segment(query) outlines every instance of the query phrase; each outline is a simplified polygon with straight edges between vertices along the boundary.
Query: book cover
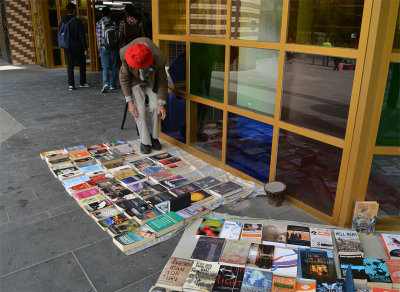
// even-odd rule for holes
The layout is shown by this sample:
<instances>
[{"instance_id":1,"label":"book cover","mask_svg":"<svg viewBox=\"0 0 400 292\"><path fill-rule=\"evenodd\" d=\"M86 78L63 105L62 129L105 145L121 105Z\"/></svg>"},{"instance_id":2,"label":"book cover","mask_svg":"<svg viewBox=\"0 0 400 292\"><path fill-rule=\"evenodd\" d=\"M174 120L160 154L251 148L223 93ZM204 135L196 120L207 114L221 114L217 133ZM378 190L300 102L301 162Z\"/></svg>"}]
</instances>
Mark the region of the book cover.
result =
<instances>
[{"instance_id":1,"label":"book cover","mask_svg":"<svg viewBox=\"0 0 400 292\"><path fill-rule=\"evenodd\" d=\"M271 271L272 269L273 260L274 256L274 246L270 245L257 244L253 243L252 243L249 251L247 260L246 265L246 267L253 268L262 269Z\"/></svg>"},{"instance_id":2,"label":"book cover","mask_svg":"<svg viewBox=\"0 0 400 292\"><path fill-rule=\"evenodd\" d=\"M142 169L153 166L157 165L158 164L148 158L143 158L141 159L135 160L129 163L134 167L134 168L140 171Z\"/></svg>"},{"instance_id":3,"label":"book cover","mask_svg":"<svg viewBox=\"0 0 400 292\"><path fill-rule=\"evenodd\" d=\"M78 200L77 201L78 205L82 207L86 205L104 200L104 197L100 194L98 195L97 195L82 199Z\"/></svg>"},{"instance_id":4,"label":"book cover","mask_svg":"<svg viewBox=\"0 0 400 292\"><path fill-rule=\"evenodd\" d=\"M272 282L272 290L270 291L277 292L294 292L296 287L296 278L285 277L281 276L275 276L274 274Z\"/></svg>"},{"instance_id":5,"label":"book cover","mask_svg":"<svg viewBox=\"0 0 400 292\"><path fill-rule=\"evenodd\" d=\"M303 248L298 248L298 257L299 263L298 267L299 271L299 277L306 279L326 278L333 279L337 278L335 264L334 265L333 252L330 250L323 250Z\"/></svg>"},{"instance_id":6,"label":"book cover","mask_svg":"<svg viewBox=\"0 0 400 292\"><path fill-rule=\"evenodd\" d=\"M304 247L310 247L310 232L309 227L302 226L288 225L287 228L287 243L288 245Z\"/></svg>"},{"instance_id":7,"label":"book cover","mask_svg":"<svg viewBox=\"0 0 400 292\"><path fill-rule=\"evenodd\" d=\"M113 178L114 177L110 174L98 174L100 175L89 176L93 182L97 183L108 180Z\"/></svg>"},{"instance_id":8,"label":"book cover","mask_svg":"<svg viewBox=\"0 0 400 292\"><path fill-rule=\"evenodd\" d=\"M345 292L346 290L345 291L344 279L317 279L316 284L317 284L316 291L319 292Z\"/></svg>"},{"instance_id":9,"label":"book cover","mask_svg":"<svg viewBox=\"0 0 400 292\"><path fill-rule=\"evenodd\" d=\"M94 150L90 150L89 152L93 158L95 158L111 154L107 149L96 149Z\"/></svg>"},{"instance_id":10,"label":"book cover","mask_svg":"<svg viewBox=\"0 0 400 292\"><path fill-rule=\"evenodd\" d=\"M379 205L376 201L356 201L355 203L352 222L351 229L357 231L361 235L373 235L374 233L376 221L378 213Z\"/></svg>"},{"instance_id":11,"label":"book cover","mask_svg":"<svg viewBox=\"0 0 400 292\"><path fill-rule=\"evenodd\" d=\"M126 220L117 224L112 224L110 225L108 230L111 235L116 235L120 234L124 232L129 232L127 231L135 232L136 228L140 226L140 224L136 221L132 219L128 219L130 220Z\"/></svg>"},{"instance_id":12,"label":"book cover","mask_svg":"<svg viewBox=\"0 0 400 292\"><path fill-rule=\"evenodd\" d=\"M237 240L227 240L226 239L225 244L219 263L221 264L239 266L241 267L245 267L250 248L251 243L239 241Z\"/></svg>"},{"instance_id":13,"label":"book cover","mask_svg":"<svg viewBox=\"0 0 400 292\"><path fill-rule=\"evenodd\" d=\"M178 227L183 225L183 223L184 219L180 216L178 215L174 212L170 212L159 216L158 217L148 221L145 223L157 232L157 234L161 234L166 233L170 230L172 230Z\"/></svg>"},{"instance_id":14,"label":"book cover","mask_svg":"<svg viewBox=\"0 0 400 292\"><path fill-rule=\"evenodd\" d=\"M185 221L185 223L196 218L201 217L202 217L208 213L209 213L209 210L204 207L204 206L196 204L188 207L177 212L176 213L182 217Z\"/></svg>"},{"instance_id":15,"label":"book cover","mask_svg":"<svg viewBox=\"0 0 400 292\"><path fill-rule=\"evenodd\" d=\"M176 163L182 161L182 160L176 157L171 157L171 158L160 160L157 162L165 166L167 166L167 165Z\"/></svg>"},{"instance_id":16,"label":"book cover","mask_svg":"<svg viewBox=\"0 0 400 292\"><path fill-rule=\"evenodd\" d=\"M77 163L77 161L73 162L77 165L77 167L81 169L82 168L95 165L98 165L96 161L93 159L83 162Z\"/></svg>"},{"instance_id":17,"label":"book cover","mask_svg":"<svg viewBox=\"0 0 400 292\"><path fill-rule=\"evenodd\" d=\"M208 176L194 182L202 189L207 189L220 184L222 183L221 181L217 179L210 176Z\"/></svg>"},{"instance_id":18,"label":"book cover","mask_svg":"<svg viewBox=\"0 0 400 292\"><path fill-rule=\"evenodd\" d=\"M311 248L322 249L328 249L332 250L333 248L333 243L331 231L329 229L311 228L310 227L311 247Z\"/></svg>"},{"instance_id":19,"label":"book cover","mask_svg":"<svg viewBox=\"0 0 400 292\"><path fill-rule=\"evenodd\" d=\"M92 215L98 220L102 220L113 216L118 215L122 213L116 206L111 206L111 207L103 209L104 210L93 212Z\"/></svg>"},{"instance_id":20,"label":"book cover","mask_svg":"<svg viewBox=\"0 0 400 292\"><path fill-rule=\"evenodd\" d=\"M217 275L219 271L219 264L217 263L207 262L199 260L195 260L183 287L183 291L212 291L215 281Z\"/></svg>"},{"instance_id":21,"label":"book cover","mask_svg":"<svg viewBox=\"0 0 400 292\"><path fill-rule=\"evenodd\" d=\"M113 172L114 178L119 181L121 181L123 179L137 175L138 173L131 168L127 168L129 169L121 169L117 171Z\"/></svg>"},{"instance_id":22,"label":"book cover","mask_svg":"<svg viewBox=\"0 0 400 292\"><path fill-rule=\"evenodd\" d=\"M382 288L376 287L372 287L372 290L370 291L375 292L399 292L399 289L392 289ZM358 292L357 289L356 292Z\"/></svg>"},{"instance_id":23,"label":"book cover","mask_svg":"<svg viewBox=\"0 0 400 292\"><path fill-rule=\"evenodd\" d=\"M152 219L162 215L161 211L151 206L144 201L139 198L134 198L132 199L126 199L116 203L120 208L124 209L126 214L132 218L136 219L140 223L144 223L144 221Z\"/></svg>"},{"instance_id":24,"label":"book cover","mask_svg":"<svg viewBox=\"0 0 400 292\"><path fill-rule=\"evenodd\" d=\"M155 161L159 162L157 161L168 159L174 157L170 154L168 153L162 153L160 154L155 155L148 157L152 160Z\"/></svg>"},{"instance_id":25,"label":"book cover","mask_svg":"<svg viewBox=\"0 0 400 292\"><path fill-rule=\"evenodd\" d=\"M336 249L337 247L338 254L352 254L359 253L359 254L363 255L363 249L358 235L356 231L346 230L334 230L334 235L336 243Z\"/></svg>"},{"instance_id":26,"label":"book cover","mask_svg":"<svg viewBox=\"0 0 400 292\"><path fill-rule=\"evenodd\" d=\"M309 291L310 292L316 292L316 281L314 280L300 280L296 283L296 287L295 292Z\"/></svg>"},{"instance_id":27,"label":"book cover","mask_svg":"<svg viewBox=\"0 0 400 292\"><path fill-rule=\"evenodd\" d=\"M78 184L67 188L66 189L68 193L72 194L78 191L82 191L83 190L92 188L96 186L96 185L93 181L89 180L89 181Z\"/></svg>"},{"instance_id":28,"label":"book cover","mask_svg":"<svg viewBox=\"0 0 400 292\"><path fill-rule=\"evenodd\" d=\"M181 210L187 207L191 206L191 193L187 193L178 197L172 198L172 199L168 201L168 210L176 212Z\"/></svg>"},{"instance_id":29,"label":"book cover","mask_svg":"<svg viewBox=\"0 0 400 292\"><path fill-rule=\"evenodd\" d=\"M181 291L191 269L193 264L193 260L184 259L173 257L171 257L163 269L157 281L156 286L166 288L172 290L176 290Z\"/></svg>"},{"instance_id":30,"label":"book cover","mask_svg":"<svg viewBox=\"0 0 400 292\"><path fill-rule=\"evenodd\" d=\"M54 150L45 152L41 152L40 155L41 159L44 160L46 159L46 156L53 155L68 155L68 152L63 149L57 149L59 150Z\"/></svg>"},{"instance_id":31,"label":"book cover","mask_svg":"<svg viewBox=\"0 0 400 292\"><path fill-rule=\"evenodd\" d=\"M77 171L73 171L68 173L58 175L58 179L62 181L68 179L75 177L77 177L85 174L80 170L75 170Z\"/></svg>"},{"instance_id":32,"label":"book cover","mask_svg":"<svg viewBox=\"0 0 400 292\"><path fill-rule=\"evenodd\" d=\"M218 237L222 229L225 220L216 218L204 217L196 233L196 237L202 236L217 237Z\"/></svg>"},{"instance_id":33,"label":"book cover","mask_svg":"<svg viewBox=\"0 0 400 292\"><path fill-rule=\"evenodd\" d=\"M54 169L53 171L56 177L60 177L61 175L66 174L73 172L78 171L78 168L74 166L70 167L69 167L58 169Z\"/></svg>"},{"instance_id":34,"label":"book cover","mask_svg":"<svg viewBox=\"0 0 400 292\"><path fill-rule=\"evenodd\" d=\"M153 240L155 239L154 232L152 229L147 226L143 225L136 228L135 231L130 231L122 233L118 235L113 238L114 243L123 251L124 251L128 250L132 248L136 245L141 243L146 240L146 242L149 240Z\"/></svg>"},{"instance_id":35,"label":"book cover","mask_svg":"<svg viewBox=\"0 0 400 292\"><path fill-rule=\"evenodd\" d=\"M238 192L242 191L242 187L234 182L229 181L224 183L223 183L210 188L209 189L210 193L220 198L229 196Z\"/></svg>"},{"instance_id":36,"label":"book cover","mask_svg":"<svg viewBox=\"0 0 400 292\"><path fill-rule=\"evenodd\" d=\"M80 166L79 165L80 170L86 173L88 172L101 171L105 169L101 166L97 164L95 164L93 165L84 167Z\"/></svg>"},{"instance_id":37,"label":"book cover","mask_svg":"<svg viewBox=\"0 0 400 292\"><path fill-rule=\"evenodd\" d=\"M167 209L168 209L168 201L176 197L174 196L168 192L161 192L163 193L156 194L147 198L146 201L154 206L157 204L161 203L163 202L167 202Z\"/></svg>"},{"instance_id":38,"label":"book cover","mask_svg":"<svg viewBox=\"0 0 400 292\"><path fill-rule=\"evenodd\" d=\"M127 142L123 140L116 140L114 141L106 142L105 144L107 148L112 148L116 146L127 144Z\"/></svg>"},{"instance_id":39,"label":"book cover","mask_svg":"<svg viewBox=\"0 0 400 292\"><path fill-rule=\"evenodd\" d=\"M172 189L170 189L170 192L175 195L178 196L182 195L189 192L194 192L198 190L200 190L199 186L193 183L189 183L184 185L183 185L179 187Z\"/></svg>"},{"instance_id":40,"label":"book cover","mask_svg":"<svg viewBox=\"0 0 400 292\"><path fill-rule=\"evenodd\" d=\"M213 262L218 262L220 258L224 246L225 240L225 239L210 237L200 237L191 256L192 259L194 259Z\"/></svg>"},{"instance_id":41,"label":"book cover","mask_svg":"<svg viewBox=\"0 0 400 292\"><path fill-rule=\"evenodd\" d=\"M158 172L150 174L150 178L157 182L167 179L169 177L171 177L175 175L171 172L164 170Z\"/></svg>"},{"instance_id":42,"label":"book cover","mask_svg":"<svg viewBox=\"0 0 400 292\"><path fill-rule=\"evenodd\" d=\"M380 236L387 255L390 259L400 259L400 235L396 234L381 234Z\"/></svg>"},{"instance_id":43,"label":"book cover","mask_svg":"<svg viewBox=\"0 0 400 292\"><path fill-rule=\"evenodd\" d=\"M77 192L73 194L73 197L78 200L101 194L99 190L97 188L93 188L91 189L85 190Z\"/></svg>"},{"instance_id":44,"label":"book cover","mask_svg":"<svg viewBox=\"0 0 400 292\"><path fill-rule=\"evenodd\" d=\"M90 178L88 176L84 175L81 176L72 178L65 180L62 181L62 184L66 189L81 184L85 182L90 181Z\"/></svg>"},{"instance_id":45,"label":"book cover","mask_svg":"<svg viewBox=\"0 0 400 292\"><path fill-rule=\"evenodd\" d=\"M167 168L172 170L173 171L181 170L182 169L190 166L190 165L183 161L180 161L178 162L166 165Z\"/></svg>"},{"instance_id":46,"label":"book cover","mask_svg":"<svg viewBox=\"0 0 400 292\"><path fill-rule=\"evenodd\" d=\"M92 212L101 210L108 207L112 206L114 204L108 199L103 199L103 200L95 202L94 202L84 205L84 209L88 212Z\"/></svg>"},{"instance_id":47,"label":"book cover","mask_svg":"<svg viewBox=\"0 0 400 292\"><path fill-rule=\"evenodd\" d=\"M227 291L236 292L240 292L243 280L244 274L245 269L241 267L237 267L228 265L220 265L218 274L217 274L214 285L212 291L215 292L223 292Z\"/></svg>"},{"instance_id":48,"label":"book cover","mask_svg":"<svg viewBox=\"0 0 400 292\"><path fill-rule=\"evenodd\" d=\"M380 259L370 258L364 258L363 263L365 267L365 272L367 275L368 286L374 286L386 288L391 288L391 284L392 282L390 276L389 271L384 260Z\"/></svg>"},{"instance_id":49,"label":"book cover","mask_svg":"<svg viewBox=\"0 0 400 292\"><path fill-rule=\"evenodd\" d=\"M98 156L94 159L101 165L104 165L108 163L112 163L121 162L123 161L123 157L119 154L115 153L110 154L112 153L102 156Z\"/></svg>"},{"instance_id":50,"label":"book cover","mask_svg":"<svg viewBox=\"0 0 400 292\"><path fill-rule=\"evenodd\" d=\"M243 226L240 240L244 240L256 243L261 243L262 239L262 233L263 227L262 223L244 223Z\"/></svg>"},{"instance_id":51,"label":"book cover","mask_svg":"<svg viewBox=\"0 0 400 292\"><path fill-rule=\"evenodd\" d=\"M146 178L144 177L146 176L140 175L142 174L138 174L133 176L132 176L121 179L120 178L120 182L126 186L130 184L138 182Z\"/></svg>"},{"instance_id":52,"label":"book cover","mask_svg":"<svg viewBox=\"0 0 400 292\"><path fill-rule=\"evenodd\" d=\"M286 246L286 242L287 228L285 225L273 225L269 224L271 225L264 226L263 230L262 243L264 244L278 246Z\"/></svg>"},{"instance_id":53,"label":"book cover","mask_svg":"<svg viewBox=\"0 0 400 292\"><path fill-rule=\"evenodd\" d=\"M169 212L168 207L168 201L165 201L154 205L154 207L158 209L164 213L168 213Z\"/></svg>"},{"instance_id":54,"label":"book cover","mask_svg":"<svg viewBox=\"0 0 400 292\"><path fill-rule=\"evenodd\" d=\"M231 221L225 221L225 222L219 236L221 238L236 240L239 240L241 234L243 223L239 222Z\"/></svg>"},{"instance_id":55,"label":"book cover","mask_svg":"<svg viewBox=\"0 0 400 292\"><path fill-rule=\"evenodd\" d=\"M72 163L72 159L71 161L69 157L63 157L65 158L61 158L50 161L48 161L48 165L53 168L54 167L58 165L64 165L62 164Z\"/></svg>"},{"instance_id":56,"label":"book cover","mask_svg":"<svg viewBox=\"0 0 400 292\"><path fill-rule=\"evenodd\" d=\"M91 157L87 157L85 158L77 159L73 161L74 164L79 167L82 163L89 163L96 164L95 160Z\"/></svg>"},{"instance_id":57,"label":"book cover","mask_svg":"<svg viewBox=\"0 0 400 292\"><path fill-rule=\"evenodd\" d=\"M212 195L207 192L203 190L196 190L198 191L190 192L190 196L191 204L203 204L201 203L207 202L213 199L214 198Z\"/></svg>"},{"instance_id":58,"label":"book cover","mask_svg":"<svg viewBox=\"0 0 400 292\"><path fill-rule=\"evenodd\" d=\"M103 219L99 220L98 223L101 227L105 228L109 228L111 226L115 224L119 224L125 221L129 220L129 218L122 213Z\"/></svg>"},{"instance_id":59,"label":"book cover","mask_svg":"<svg viewBox=\"0 0 400 292\"><path fill-rule=\"evenodd\" d=\"M122 162L118 162L114 163L109 163L104 165L103 167L109 171L111 173L113 173L117 171L122 170L121 167L124 169L128 169L131 168L131 167L127 165ZM117 169L119 170L116 170Z\"/></svg>"},{"instance_id":60,"label":"book cover","mask_svg":"<svg viewBox=\"0 0 400 292\"><path fill-rule=\"evenodd\" d=\"M246 267L240 292L260 292L271 291L272 287L272 282L273 276L272 272L255 269L248 268Z\"/></svg>"},{"instance_id":61,"label":"book cover","mask_svg":"<svg viewBox=\"0 0 400 292\"><path fill-rule=\"evenodd\" d=\"M68 154L79 153L77 152L87 151L87 147L84 145L76 145L78 146L73 146L64 148L64 150L68 152Z\"/></svg>"},{"instance_id":62,"label":"book cover","mask_svg":"<svg viewBox=\"0 0 400 292\"><path fill-rule=\"evenodd\" d=\"M160 166L151 166L153 167L149 167L139 170L145 175L150 175L150 174L158 172L164 170L164 167Z\"/></svg>"},{"instance_id":63,"label":"book cover","mask_svg":"<svg viewBox=\"0 0 400 292\"><path fill-rule=\"evenodd\" d=\"M357 254L353 255L339 255L339 262L340 266L341 278L346 278L346 274L348 270L349 266L350 267L352 271L352 275L354 280L360 280L365 282L367 280L367 276L365 272L365 268L363 262L363 258L360 254Z\"/></svg>"},{"instance_id":64,"label":"book cover","mask_svg":"<svg viewBox=\"0 0 400 292\"><path fill-rule=\"evenodd\" d=\"M98 144L96 144L88 146L87 145L87 150L89 151L94 150L105 149L106 147L106 145L102 143Z\"/></svg>"},{"instance_id":65,"label":"book cover","mask_svg":"<svg viewBox=\"0 0 400 292\"><path fill-rule=\"evenodd\" d=\"M190 183L190 181L183 177L179 175L180 176L175 176L169 177L166 179L162 181L159 183L168 189L171 189Z\"/></svg>"},{"instance_id":66,"label":"book cover","mask_svg":"<svg viewBox=\"0 0 400 292\"><path fill-rule=\"evenodd\" d=\"M90 153L86 151L82 151L84 152L80 152L72 154L69 155L70 159L74 160L90 157Z\"/></svg>"},{"instance_id":67,"label":"book cover","mask_svg":"<svg viewBox=\"0 0 400 292\"><path fill-rule=\"evenodd\" d=\"M400 288L400 261L398 260L389 259L385 259L386 264L393 284L393 288Z\"/></svg>"},{"instance_id":68,"label":"book cover","mask_svg":"<svg viewBox=\"0 0 400 292\"><path fill-rule=\"evenodd\" d=\"M274 275L278 275L291 277L295 277L297 276L297 272L298 256L297 250L295 250L288 248L279 247L275 247L274 250L274 255L273 262L272 271Z\"/></svg>"}]
</instances>

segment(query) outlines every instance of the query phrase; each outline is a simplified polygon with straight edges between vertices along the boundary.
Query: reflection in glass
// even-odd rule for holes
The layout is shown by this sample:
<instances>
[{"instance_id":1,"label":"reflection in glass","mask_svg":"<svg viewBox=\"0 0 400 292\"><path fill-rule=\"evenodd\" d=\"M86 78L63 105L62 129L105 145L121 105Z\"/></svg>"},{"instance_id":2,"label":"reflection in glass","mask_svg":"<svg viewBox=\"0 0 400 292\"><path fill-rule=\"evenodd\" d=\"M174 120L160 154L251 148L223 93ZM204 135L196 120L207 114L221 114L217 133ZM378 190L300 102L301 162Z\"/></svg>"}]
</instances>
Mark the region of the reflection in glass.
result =
<instances>
[{"instance_id":1,"label":"reflection in glass","mask_svg":"<svg viewBox=\"0 0 400 292\"><path fill-rule=\"evenodd\" d=\"M238 115L229 112L228 119L227 137L226 160L226 164L227 164L244 173L264 183L268 181L269 177L270 162L273 130L273 126Z\"/></svg>"},{"instance_id":2,"label":"reflection in glass","mask_svg":"<svg viewBox=\"0 0 400 292\"><path fill-rule=\"evenodd\" d=\"M50 30L51 38L51 42L53 47L58 47L58 30L52 29Z\"/></svg>"},{"instance_id":3,"label":"reflection in glass","mask_svg":"<svg viewBox=\"0 0 400 292\"><path fill-rule=\"evenodd\" d=\"M225 48L226 46L222 45L195 43L190 43L190 92L191 94L206 98L221 102L223 101L224 87Z\"/></svg>"},{"instance_id":4,"label":"reflection in glass","mask_svg":"<svg viewBox=\"0 0 400 292\"><path fill-rule=\"evenodd\" d=\"M398 10L396 26L395 31L393 46L393 52L399 53L400 51L400 5Z\"/></svg>"},{"instance_id":5,"label":"reflection in glass","mask_svg":"<svg viewBox=\"0 0 400 292\"><path fill-rule=\"evenodd\" d=\"M231 38L234 39L251 40L260 41L279 42L280 40L282 12L283 0L262 0L258 1L238 0L232 2Z\"/></svg>"},{"instance_id":6,"label":"reflection in glass","mask_svg":"<svg viewBox=\"0 0 400 292\"><path fill-rule=\"evenodd\" d=\"M226 28L227 0L221 0L217 1L213 0L190 0L190 35L193 36L219 37L224 38L226 34Z\"/></svg>"},{"instance_id":7,"label":"reflection in glass","mask_svg":"<svg viewBox=\"0 0 400 292\"><path fill-rule=\"evenodd\" d=\"M354 76L355 60L342 58L325 56L287 52L284 69L281 120L317 131L344 139L346 131L347 122L352 89Z\"/></svg>"},{"instance_id":8,"label":"reflection in glass","mask_svg":"<svg viewBox=\"0 0 400 292\"><path fill-rule=\"evenodd\" d=\"M49 23L50 27L56 27L57 29L58 25L57 10L48 10L49 16Z\"/></svg>"},{"instance_id":9,"label":"reflection in glass","mask_svg":"<svg viewBox=\"0 0 400 292\"><path fill-rule=\"evenodd\" d=\"M53 49L53 56L54 66L61 66L62 64L61 50L59 49Z\"/></svg>"},{"instance_id":10,"label":"reflection in glass","mask_svg":"<svg viewBox=\"0 0 400 292\"><path fill-rule=\"evenodd\" d=\"M223 111L203 104L191 101L190 106L190 144L198 146L197 148L201 151L220 160L222 153L222 133Z\"/></svg>"},{"instance_id":11,"label":"reflection in glass","mask_svg":"<svg viewBox=\"0 0 400 292\"><path fill-rule=\"evenodd\" d=\"M165 119L161 121L161 131L167 135L183 143L186 143L186 99L182 97L171 94L169 94L167 100L166 106L167 115Z\"/></svg>"},{"instance_id":12,"label":"reflection in glass","mask_svg":"<svg viewBox=\"0 0 400 292\"><path fill-rule=\"evenodd\" d=\"M230 67L229 80L229 104L239 106L259 112L274 115L276 95L277 78L278 70L279 52L271 50L240 47L231 47L230 55L233 62Z\"/></svg>"},{"instance_id":13,"label":"reflection in glass","mask_svg":"<svg viewBox=\"0 0 400 292\"><path fill-rule=\"evenodd\" d=\"M400 63L391 63L389 69L387 82L382 109L378 132L376 144L378 146L400 146L400 77Z\"/></svg>"},{"instance_id":14,"label":"reflection in glass","mask_svg":"<svg viewBox=\"0 0 400 292\"><path fill-rule=\"evenodd\" d=\"M61 7L65 8L68 3L68 0L60 0L60 7Z\"/></svg>"},{"instance_id":15,"label":"reflection in glass","mask_svg":"<svg viewBox=\"0 0 400 292\"><path fill-rule=\"evenodd\" d=\"M365 200L378 201L379 205L379 211L378 215L383 216L400 216L400 156L380 155L374 155L373 159L366 196Z\"/></svg>"},{"instance_id":16,"label":"reflection in glass","mask_svg":"<svg viewBox=\"0 0 400 292\"><path fill-rule=\"evenodd\" d=\"M159 0L159 33L163 34L186 35L186 5L185 1L177 0Z\"/></svg>"},{"instance_id":17,"label":"reflection in glass","mask_svg":"<svg viewBox=\"0 0 400 292\"><path fill-rule=\"evenodd\" d=\"M316 1L310 0L290 0L289 13L287 42L291 43L338 47L354 48L358 47L361 24L364 4L364 0L320 0Z\"/></svg>"},{"instance_id":18,"label":"reflection in glass","mask_svg":"<svg viewBox=\"0 0 400 292\"><path fill-rule=\"evenodd\" d=\"M56 1L57 0L48 0L48 8L57 8Z\"/></svg>"},{"instance_id":19,"label":"reflection in glass","mask_svg":"<svg viewBox=\"0 0 400 292\"><path fill-rule=\"evenodd\" d=\"M67 16L67 10L63 9L61 11L60 9L61 18L65 18L63 17Z\"/></svg>"},{"instance_id":20,"label":"reflection in glass","mask_svg":"<svg viewBox=\"0 0 400 292\"><path fill-rule=\"evenodd\" d=\"M186 42L172 41L160 40L160 48L162 52L166 55L167 61L166 65L168 68L168 81L169 88L176 89L182 91L186 91Z\"/></svg>"},{"instance_id":21,"label":"reflection in glass","mask_svg":"<svg viewBox=\"0 0 400 292\"><path fill-rule=\"evenodd\" d=\"M276 174L276 179L285 183L287 187L287 191L291 196L300 201L327 215L332 216L336 193L342 153L342 149L286 131L281 130L279 138L277 163Z\"/></svg>"}]
</instances>

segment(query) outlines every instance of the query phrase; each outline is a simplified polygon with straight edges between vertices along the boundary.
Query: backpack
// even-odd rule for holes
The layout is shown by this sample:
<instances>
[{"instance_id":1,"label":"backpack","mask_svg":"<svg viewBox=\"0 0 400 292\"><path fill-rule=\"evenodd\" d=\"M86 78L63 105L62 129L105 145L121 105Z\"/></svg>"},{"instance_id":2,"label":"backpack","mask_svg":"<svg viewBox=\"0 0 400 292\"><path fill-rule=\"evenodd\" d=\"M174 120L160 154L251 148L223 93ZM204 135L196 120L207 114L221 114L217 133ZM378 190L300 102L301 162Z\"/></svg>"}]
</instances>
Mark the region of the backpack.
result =
<instances>
[{"instance_id":1,"label":"backpack","mask_svg":"<svg viewBox=\"0 0 400 292\"><path fill-rule=\"evenodd\" d=\"M111 48L115 49L118 48L118 32L116 27L110 22L106 24L103 23L102 36L102 45L107 48Z\"/></svg>"},{"instance_id":2,"label":"backpack","mask_svg":"<svg viewBox=\"0 0 400 292\"><path fill-rule=\"evenodd\" d=\"M61 22L60 25L58 33L58 43L59 47L67 50L71 48L70 31L69 25L75 18L76 17L72 17L68 22Z\"/></svg>"},{"instance_id":3,"label":"backpack","mask_svg":"<svg viewBox=\"0 0 400 292\"><path fill-rule=\"evenodd\" d=\"M125 36L125 44L127 44L134 40L135 39L142 36L142 31L139 25L141 23L137 22L136 24L131 24L127 22L124 23L126 23L125 28L126 35Z\"/></svg>"}]
</instances>

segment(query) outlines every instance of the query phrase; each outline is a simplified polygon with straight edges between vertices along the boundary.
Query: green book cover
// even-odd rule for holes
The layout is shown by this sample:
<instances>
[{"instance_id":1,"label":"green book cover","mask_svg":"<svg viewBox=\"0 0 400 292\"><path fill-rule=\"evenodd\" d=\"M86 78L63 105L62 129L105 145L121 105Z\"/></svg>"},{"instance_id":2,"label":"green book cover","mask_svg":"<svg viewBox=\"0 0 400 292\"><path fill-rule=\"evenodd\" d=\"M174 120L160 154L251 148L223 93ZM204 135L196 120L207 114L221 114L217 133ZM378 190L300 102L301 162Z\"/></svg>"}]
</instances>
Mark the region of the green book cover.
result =
<instances>
[{"instance_id":1,"label":"green book cover","mask_svg":"<svg viewBox=\"0 0 400 292\"><path fill-rule=\"evenodd\" d=\"M169 213L159 216L147 222L146 224L152 228L157 232L175 224L179 222L184 220L184 218L183 218L174 212L169 212Z\"/></svg>"}]
</instances>

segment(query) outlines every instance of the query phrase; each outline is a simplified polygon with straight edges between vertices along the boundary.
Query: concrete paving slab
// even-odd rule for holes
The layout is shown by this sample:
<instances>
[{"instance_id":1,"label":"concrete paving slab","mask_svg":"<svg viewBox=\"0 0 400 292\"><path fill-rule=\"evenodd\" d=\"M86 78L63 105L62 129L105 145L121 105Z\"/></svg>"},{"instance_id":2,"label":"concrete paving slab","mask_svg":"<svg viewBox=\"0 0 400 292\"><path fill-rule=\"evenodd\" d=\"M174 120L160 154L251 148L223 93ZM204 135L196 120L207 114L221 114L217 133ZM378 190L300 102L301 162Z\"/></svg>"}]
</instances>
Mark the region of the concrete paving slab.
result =
<instances>
[{"instance_id":1,"label":"concrete paving slab","mask_svg":"<svg viewBox=\"0 0 400 292\"><path fill-rule=\"evenodd\" d=\"M9 218L5 209L3 208L1 208L0 211L0 222L4 224L5 223L6 223L10 222Z\"/></svg>"},{"instance_id":2,"label":"concrete paving slab","mask_svg":"<svg viewBox=\"0 0 400 292\"><path fill-rule=\"evenodd\" d=\"M3 208L10 206L16 205L21 201L30 201L38 199L38 198L32 188L27 188L29 189L17 190L19 191L8 192L7 194L3 194L0 188L0 209Z\"/></svg>"},{"instance_id":3,"label":"concrete paving slab","mask_svg":"<svg viewBox=\"0 0 400 292\"><path fill-rule=\"evenodd\" d=\"M161 271L160 271L146 277L142 279L137 282L119 290L115 291L116 292L148 292L151 287L155 284L159 277L161 273Z\"/></svg>"},{"instance_id":4,"label":"concrete paving slab","mask_svg":"<svg viewBox=\"0 0 400 292\"><path fill-rule=\"evenodd\" d=\"M48 212L47 211L45 212L28 217L17 220L11 222L0 224L0 233L10 231L16 232L15 231L20 228L24 228L27 226L46 219L50 218L50 216Z\"/></svg>"},{"instance_id":5,"label":"concrete paving slab","mask_svg":"<svg viewBox=\"0 0 400 292\"><path fill-rule=\"evenodd\" d=\"M2 108L0 106L0 142L3 142L17 133L23 130L24 128L25 127L21 124L10 115Z\"/></svg>"}]
</instances>

